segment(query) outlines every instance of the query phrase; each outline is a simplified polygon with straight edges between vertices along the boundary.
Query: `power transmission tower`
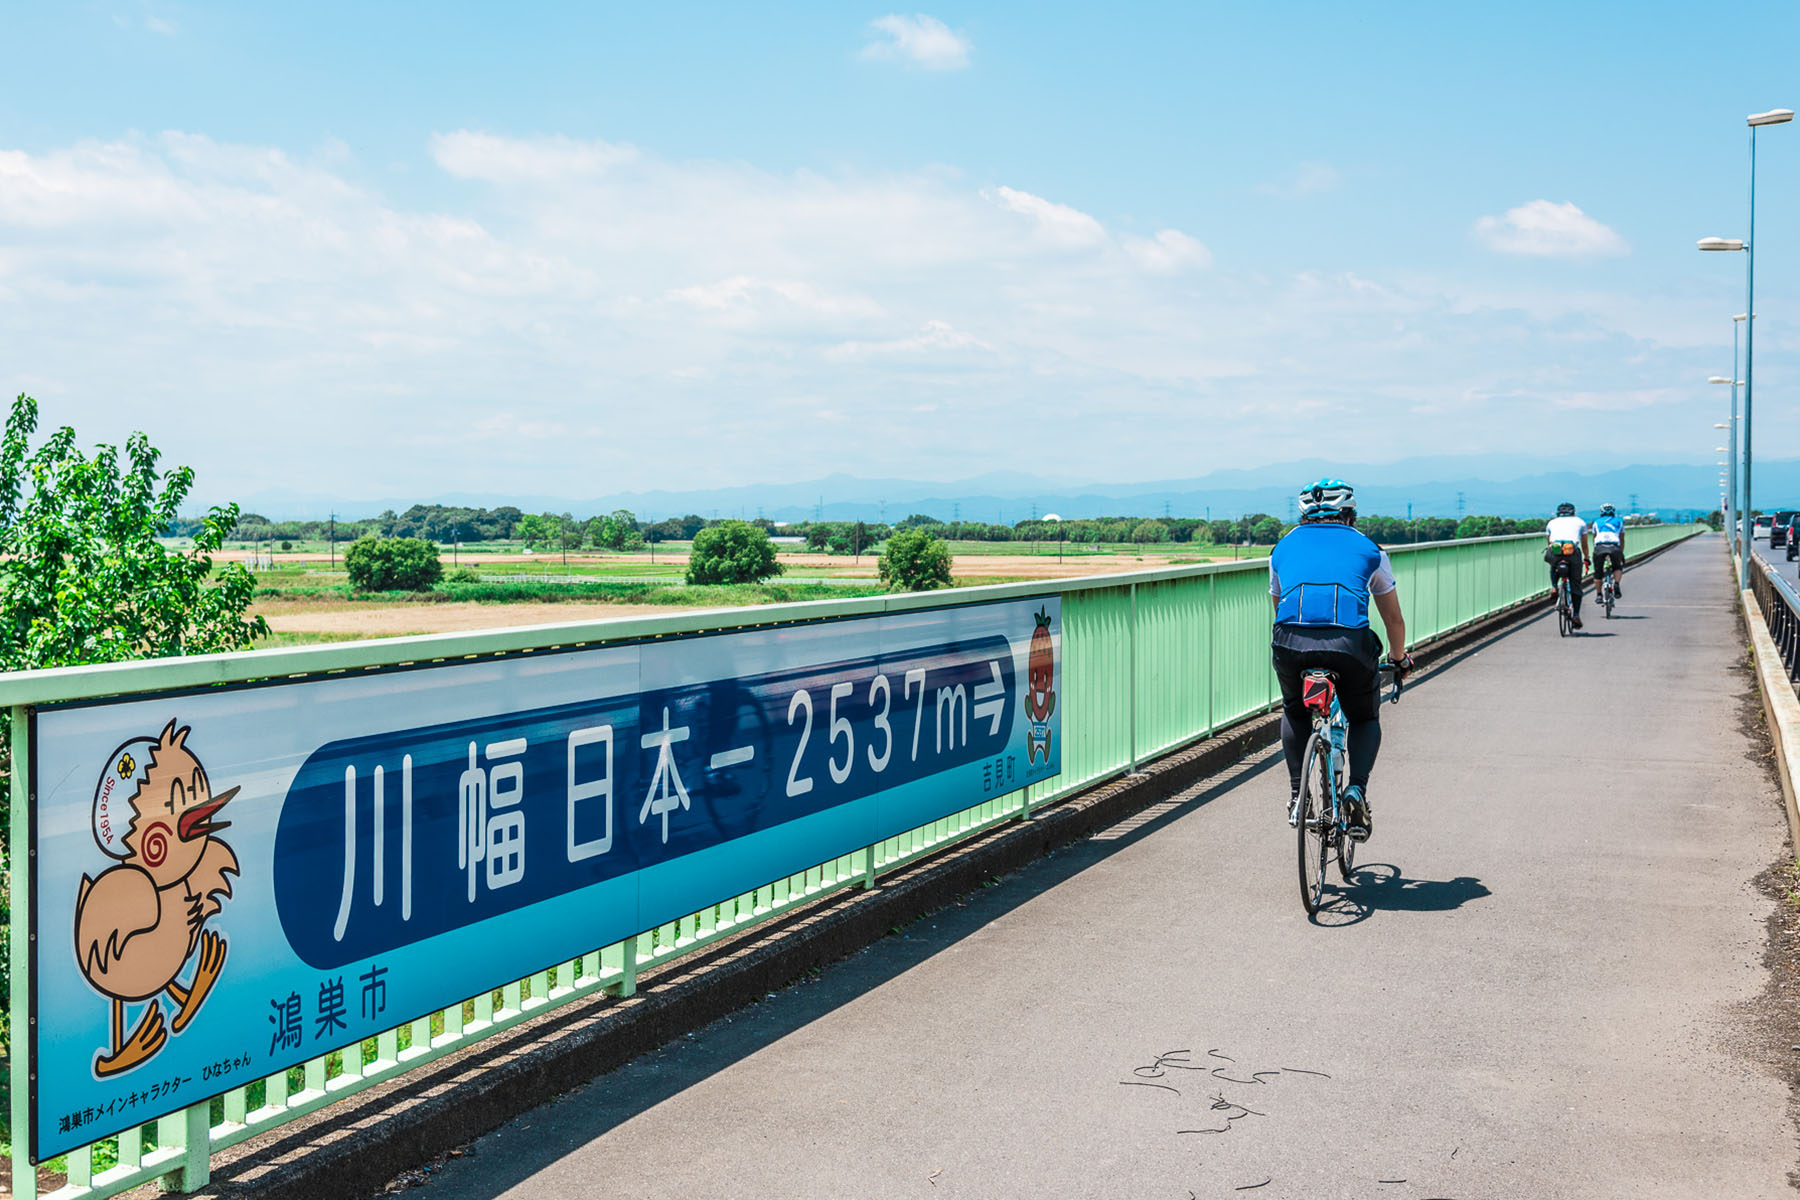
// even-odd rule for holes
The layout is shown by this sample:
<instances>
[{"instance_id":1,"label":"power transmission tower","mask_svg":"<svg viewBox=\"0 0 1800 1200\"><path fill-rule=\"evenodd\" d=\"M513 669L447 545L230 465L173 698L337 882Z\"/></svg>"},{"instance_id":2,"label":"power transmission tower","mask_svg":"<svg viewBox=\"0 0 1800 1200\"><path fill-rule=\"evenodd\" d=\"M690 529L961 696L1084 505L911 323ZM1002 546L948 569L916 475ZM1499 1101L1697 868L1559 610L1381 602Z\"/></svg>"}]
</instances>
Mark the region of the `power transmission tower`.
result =
<instances>
[{"instance_id":1,"label":"power transmission tower","mask_svg":"<svg viewBox=\"0 0 1800 1200\"><path fill-rule=\"evenodd\" d=\"M1633 493L1629 497L1630 509L1633 515L1639 514L1639 503L1637 494Z\"/></svg>"},{"instance_id":2,"label":"power transmission tower","mask_svg":"<svg viewBox=\"0 0 1800 1200\"><path fill-rule=\"evenodd\" d=\"M1170 519L1171 513L1171 506L1169 501L1165 500L1164 509L1165 507L1165 520Z\"/></svg>"},{"instance_id":3,"label":"power transmission tower","mask_svg":"<svg viewBox=\"0 0 1800 1200\"><path fill-rule=\"evenodd\" d=\"M953 524L960 523L960 502L957 503L953 503Z\"/></svg>"},{"instance_id":4,"label":"power transmission tower","mask_svg":"<svg viewBox=\"0 0 1800 1200\"><path fill-rule=\"evenodd\" d=\"M1464 515L1465 509L1465 499L1463 491L1458 491L1457 496L1457 513L1459 524Z\"/></svg>"}]
</instances>

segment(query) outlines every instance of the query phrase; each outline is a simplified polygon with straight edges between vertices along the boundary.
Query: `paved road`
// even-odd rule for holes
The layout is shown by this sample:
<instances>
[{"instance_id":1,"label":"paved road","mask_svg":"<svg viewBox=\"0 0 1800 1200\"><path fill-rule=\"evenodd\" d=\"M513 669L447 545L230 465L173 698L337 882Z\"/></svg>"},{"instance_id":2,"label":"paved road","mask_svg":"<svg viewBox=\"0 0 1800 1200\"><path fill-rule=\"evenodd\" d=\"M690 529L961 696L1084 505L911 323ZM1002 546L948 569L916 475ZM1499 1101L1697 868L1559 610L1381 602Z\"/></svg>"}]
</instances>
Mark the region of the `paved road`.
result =
<instances>
[{"instance_id":1,"label":"paved road","mask_svg":"<svg viewBox=\"0 0 1800 1200\"><path fill-rule=\"evenodd\" d=\"M1743 726L1745 675L1722 546L1707 537L1630 573L1620 618L1566 643L1540 618L1490 643L1389 708L1368 865L1320 927L1300 909L1279 762L1268 754L1212 784L1041 863L682 1044L653 1055L485 1138L420 1193L441 1200L591 1196L1156 1197L1755 1197L1784 1195L1796 1155L1788 1094L1752 1028L1769 904L1750 884L1785 844L1778 795Z\"/></svg>"}]
</instances>

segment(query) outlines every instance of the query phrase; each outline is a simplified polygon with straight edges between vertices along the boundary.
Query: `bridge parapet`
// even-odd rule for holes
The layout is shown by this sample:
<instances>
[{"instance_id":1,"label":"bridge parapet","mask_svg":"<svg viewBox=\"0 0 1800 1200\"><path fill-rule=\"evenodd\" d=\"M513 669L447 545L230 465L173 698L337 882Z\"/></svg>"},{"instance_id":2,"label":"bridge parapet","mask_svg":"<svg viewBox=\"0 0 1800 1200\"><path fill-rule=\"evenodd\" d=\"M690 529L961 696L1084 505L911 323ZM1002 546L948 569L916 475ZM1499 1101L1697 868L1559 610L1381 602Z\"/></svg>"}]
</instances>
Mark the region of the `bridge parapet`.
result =
<instances>
[{"instance_id":1,"label":"bridge parapet","mask_svg":"<svg viewBox=\"0 0 1800 1200\"><path fill-rule=\"evenodd\" d=\"M630 994L638 973L970 836L1117 776L1274 706L1265 563L1250 561L1039 583L21 673L0 678L24 802L13 805L12 963L25 975L11 993L14 1194L35 1195L34 1161L66 1155L64 1197L112 1195L154 1179L189 1190L207 1182L211 1154L597 991ZM250 1021L272 1049L235 1068L241 1045L217 1056L218 1079L164 1078L131 1086L124 1116L96 1066L92 1104L43 1104L55 1049L52 971L70 983L68 897L48 860L92 835L89 872L152 853L99 825L124 814L82 774L77 805L57 765L86 737L121 778L148 778L148 760L111 735L117 713L206 706L252 741L308 721L331 734L239 761L207 759L219 790L244 778L232 835L240 894L219 901L215 924L254 973L257 943L304 943L284 918L265 927L233 925L239 912L280 910L285 853L318 854L320 827L342 841L343 860L317 883L328 921L300 957L320 968L321 993L302 996L305 1059L290 1063L282 995L255 996ZM470 906L513 885L509 812L547 770L561 771L555 856L572 869L636 838L639 870L581 877L575 890L473 912L484 922L533 913L532 970L498 974L423 1007L388 1002L380 952L328 959L365 917L403 929L413 879L439 878L442 861L410 858L414 757L402 751L456 740L471 744L439 819L424 801L428 759L419 752L419 820L454 829ZM1428 642L1549 592L1537 535L1394 547L1393 559L1415 642ZM747 806L793 805L779 821L750 829L692 779L756 763L763 791L737 790ZM708 704L732 711L733 730L761 729L741 745L675 738ZM937 775L857 790L870 771L943 752L969 751ZM421 716L439 679L446 693L506 689L518 702ZM1700 531L1696 526L1633 529L1633 559ZM167 1020L206 1028L199 974L177 990L202 1000L176 1005ZM614 781L612 759L644 748L655 774ZM704 811L720 826L716 840L683 842L682 815ZM102 1049L121 1062L131 1048L121 1024L107 1045L79 1050L84 1073ZM337 1003L364 1014L321 1026L326 983L337 980ZM286 806L329 814L283 843ZM311 769L340 779L341 806L302 778ZM319 715L360 705L365 723L350 730ZM175 758L174 725L145 754ZM532 755L549 734L556 762L542 771ZM263 826L248 816L253 793L271 799ZM183 1041L171 1024L146 1060ZM68 995L104 1007L98 986ZM629 696L629 716L600 710ZM404 1021L369 1028L384 1013ZM186 824L205 833L209 813Z\"/></svg>"}]
</instances>

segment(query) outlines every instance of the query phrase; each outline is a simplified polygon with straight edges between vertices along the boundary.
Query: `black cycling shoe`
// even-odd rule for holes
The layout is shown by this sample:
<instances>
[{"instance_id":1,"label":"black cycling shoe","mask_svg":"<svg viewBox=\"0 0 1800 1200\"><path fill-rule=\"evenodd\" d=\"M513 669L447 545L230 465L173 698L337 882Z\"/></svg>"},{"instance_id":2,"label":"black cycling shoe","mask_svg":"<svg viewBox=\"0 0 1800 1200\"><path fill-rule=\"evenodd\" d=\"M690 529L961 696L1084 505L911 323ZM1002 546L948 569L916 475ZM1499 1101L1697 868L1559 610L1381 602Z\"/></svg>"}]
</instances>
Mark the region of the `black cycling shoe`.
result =
<instances>
[{"instance_id":1,"label":"black cycling shoe","mask_svg":"<svg viewBox=\"0 0 1800 1200\"><path fill-rule=\"evenodd\" d=\"M1366 841L1372 834L1372 807L1367 798L1365 788L1359 785L1349 785L1343 795L1343 800L1348 810L1346 832L1353 841L1360 842Z\"/></svg>"},{"instance_id":2,"label":"black cycling shoe","mask_svg":"<svg viewBox=\"0 0 1800 1200\"><path fill-rule=\"evenodd\" d=\"M1572 617L1572 629L1576 630L1580 630L1583 628L1583 624L1579 616Z\"/></svg>"}]
</instances>

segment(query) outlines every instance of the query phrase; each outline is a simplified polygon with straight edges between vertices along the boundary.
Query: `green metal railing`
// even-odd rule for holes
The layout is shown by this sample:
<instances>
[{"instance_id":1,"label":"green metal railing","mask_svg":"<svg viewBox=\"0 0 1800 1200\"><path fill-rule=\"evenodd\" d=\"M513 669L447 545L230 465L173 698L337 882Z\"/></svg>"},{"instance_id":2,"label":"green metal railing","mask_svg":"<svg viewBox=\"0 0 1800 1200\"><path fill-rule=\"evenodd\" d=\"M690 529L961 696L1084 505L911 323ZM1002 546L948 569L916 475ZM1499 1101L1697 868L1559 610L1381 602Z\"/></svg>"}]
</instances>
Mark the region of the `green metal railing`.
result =
<instances>
[{"instance_id":1,"label":"green metal railing","mask_svg":"<svg viewBox=\"0 0 1800 1200\"><path fill-rule=\"evenodd\" d=\"M873 886L878 876L943 846L1093 786L1272 707L1278 697L1267 651L1271 615L1265 560L1066 580L605 621L83 667L0 676L0 705L9 710L16 781L29 761L28 718L33 705L260 680L308 677L399 665L523 653L1059 594L1063 605L1062 775L821 864L796 863L791 874L615 944L576 951L558 967L508 982L446 1009L66 1155L67 1182L52 1199L103 1198L158 1179L171 1190L192 1190L208 1182L211 1154L422 1065L560 1005L600 992L630 995L639 972L847 886ZM1549 592L1539 535L1392 547L1395 570L1413 644L1422 644ZM11 1064L14 1196L31 1200L38 1192L25 1145L32 1064L16 1053ZM12 961L17 972L29 962L30 859L13 858ZM1655 526L1628 531L1632 559L1704 530L1696 526ZM14 987L9 1010L14 1047L27 1046L32 1019L27 988ZM32 796L12 806L11 847L28 845Z\"/></svg>"}]
</instances>

